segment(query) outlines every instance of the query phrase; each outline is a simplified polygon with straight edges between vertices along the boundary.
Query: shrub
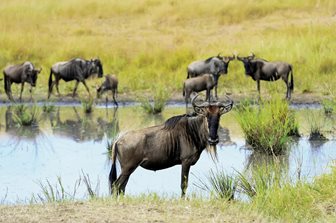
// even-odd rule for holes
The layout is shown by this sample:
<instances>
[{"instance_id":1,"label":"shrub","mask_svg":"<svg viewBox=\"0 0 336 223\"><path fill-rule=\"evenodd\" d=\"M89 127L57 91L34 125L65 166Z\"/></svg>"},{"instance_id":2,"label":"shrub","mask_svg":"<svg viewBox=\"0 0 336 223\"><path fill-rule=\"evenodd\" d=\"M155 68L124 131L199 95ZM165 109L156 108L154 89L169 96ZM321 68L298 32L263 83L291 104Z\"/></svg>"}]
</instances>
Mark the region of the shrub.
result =
<instances>
[{"instance_id":1,"label":"shrub","mask_svg":"<svg viewBox=\"0 0 336 223\"><path fill-rule=\"evenodd\" d=\"M38 122L38 118L40 114L36 105L32 105L29 109L27 105L21 104L14 107L14 109L13 118L16 123L21 126L29 126L37 123Z\"/></svg>"},{"instance_id":2,"label":"shrub","mask_svg":"<svg viewBox=\"0 0 336 223\"><path fill-rule=\"evenodd\" d=\"M162 88L159 87L155 90L154 95L153 100L152 100L148 98L144 98L140 99L141 106L145 112L149 113L150 114L156 114L161 113L164 109L166 102L169 97L168 92Z\"/></svg>"}]
</instances>

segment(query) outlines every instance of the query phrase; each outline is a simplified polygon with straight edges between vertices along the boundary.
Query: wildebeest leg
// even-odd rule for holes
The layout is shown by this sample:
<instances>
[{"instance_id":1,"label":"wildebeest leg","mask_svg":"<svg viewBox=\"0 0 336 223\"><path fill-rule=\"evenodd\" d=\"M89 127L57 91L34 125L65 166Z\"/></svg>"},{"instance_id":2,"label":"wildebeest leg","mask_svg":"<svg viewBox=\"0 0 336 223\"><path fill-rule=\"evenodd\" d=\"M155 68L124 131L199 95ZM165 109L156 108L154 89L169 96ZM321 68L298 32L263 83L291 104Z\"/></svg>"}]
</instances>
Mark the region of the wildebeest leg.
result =
<instances>
[{"instance_id":1,"label":"wildebeest leg","mask_svg":"<svg viewBox=\"0 0 336 223\"><path fill-rule=\"evenodd\" d=\"M56 89L59 97L60 97L59 86L59 80L61 80L57 77L56 77L54 85L55 84L56 85Z\"/></svg>"},{"instance_id":2,"label":"wildebeest leg","mask_svg":"<svg viewBox=\"0 0 336 223\"><path fill-rule=\"evenodd\" d=\"M32 86L30 86L30 91L29 89L30 93L30 97L31 95L30 99L32 102Z\"/></svg>"},{"instance_id":3,"label":"wildebeest leg","mask_svg":"<svg viewBox=\"0 0 336 223\"><path fill-rule=\"evenodd\" d=\"M217 84L215 87L215 96L216 100L218 100L217 91ZM210 98L209 101L210 103Z\"/></svg>"},{"instance_id":4,"label":"wildebeest leg","mask_svg":"<svg viewBox=\"0 0 336 223\"><path fill-rule=\"evenodd\" d=\"M120 176L118 178L112 186L112 194L114 189L118 190L117 191L117 194L124 193L125 191L126 186L130 176L134 171L137 167L136 165L135 167L123 169L123 167Z\"/></svg>"},{"instance_id":5,"label":"wildebeest leg","mask_svg":"<svg viewBox=\"0 0 336 223\"><path fill-rule=\"evenodd\" d=\"M4 87L7 88L6 91L6 93L10 101L14 102L14 100L12 94L11 87L11 83L9 79L8 78L6 79L5 77L6 85L8 87Z\"/></svg>"},{"instance_id":6,"label":"wildebeest leg","mask_svg":"<svg viewBox=\"0 0 336 223\"><path fill-rule=\"evenodd\" d=\"M75 97L76 92L78 87L79 81L76 80L75 87L74 88L72 97Z\"/></svg>"},{"instance_id":7,"label":"wildebeest leg","mask_svg":"<svg viewBox=\"0 0 336 223\"><path fill-rule=\"evenodd\" d=\"M261 98L260 93L260 80L256 80L257 84L258 96L259 100Z\"/></svg>"},{"instance_id":8,"label":"wildebeest leg","mask_svg":"<svg viewBox=\"0 0 336 223\"><path fill-rule=\"evenodd\" d=\"M209 103L210 101L210 89L207 89L206 92L206 99Z\"/></svg>"},{"instance_id":9,"label":"wildebeest leg","mask_svg":"<svg viewBox=\"0 0 336 223\"><path fill-rule=\"evenodd\" d=\"M117 104L116 97L117 93L116 90L114 90L112 91L113 97L113 99L116 106L118 107L118 102Z\"/></svg>"},{"instance_id":10,"label":"wildebeest leg","mask_svg":"<svg viewBox=\"0 0 336 223\"><path fill-rule=\"evenodd\" d=\"M86 89L89 94L90 98L91 96L91 95L88 87L85 81L86 80L82 80L82 82Z\"/></svg>"},{"instance_id":11,"label":"wildebeest leg","mask_svg":"<svg viewBox=\"0 0 336 223\"><path fill-rule=\"evenodd\" d=\"M181 188L182 192L181 197L183 198L185 196L186 190L188 186L188 177L190 169L190 165L185 163L182 163L181 181Z\"/></svg>"},{"instance_id":12,"label":"wildebeest leg","mask_svg":"<svg viewBox=\"0 0 336 223\"><path fill-rule=\"evenodd\" d=\"M24 83L26 82L22 82L21 85L20 99L19 97L20 103L22 100L22 95L24 88Z\"/></svg>"},{"instance_id":13,"label":"wildebeest leg","mask_svg":"<svg viewBox=\"0 0 336 223\"><path fill-rule=\"evenodd\" d=\"M289 100L291 96L290 84L288 80L288 78L283 78L285 77L282 78L286 85L287 90L286 93L286 99Z\"/></svg>"}]
</instances>

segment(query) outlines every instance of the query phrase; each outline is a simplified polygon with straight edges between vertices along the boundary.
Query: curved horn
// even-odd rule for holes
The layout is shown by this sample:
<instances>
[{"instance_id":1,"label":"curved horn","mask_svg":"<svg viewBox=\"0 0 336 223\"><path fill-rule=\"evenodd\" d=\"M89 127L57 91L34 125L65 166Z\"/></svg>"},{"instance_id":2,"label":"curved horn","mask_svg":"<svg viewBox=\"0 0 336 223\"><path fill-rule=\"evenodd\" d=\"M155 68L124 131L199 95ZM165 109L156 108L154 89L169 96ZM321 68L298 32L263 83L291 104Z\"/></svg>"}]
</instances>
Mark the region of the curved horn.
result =
<instances>
[{"instance_id":1,"label":"curved horn","mask_svg":"<svg viewBox=\"0 0 336 223\"><path fill-rule=\"evenodd\" d=\"M252 52L251 52L249 57L253 58L251 59L255 58L255 54Z\"/></svg>"},{"instance_id":2,"label":"curved horn","mask_svg":"<svg viewBox=\"0 0 336 223\"><path fill-rule=\"evenodd\" d=\"M229 99L229 102L225 103L225 104L222 102L216 102L215 105L219 107L220 107L220 113L221 115L226 113L230 111L232 108L234 103L232 99L227 96L225 97Z\"/></svg>"},{"instance_id":3,"label":"curved horn","mask_svg":"<svg viewBox=\"0 0 336 223\"><path fill-rule=\"evenodd\" d=\"M195 112L198 114L204 114L205 112L204 108L209 106L209 104L210 103L206 102L201 103L203 104L197 105L195 101L196 99L199 95L197 93L196 96L195 96L191 99L191 103Z\"/></svg>"}]
</instances>

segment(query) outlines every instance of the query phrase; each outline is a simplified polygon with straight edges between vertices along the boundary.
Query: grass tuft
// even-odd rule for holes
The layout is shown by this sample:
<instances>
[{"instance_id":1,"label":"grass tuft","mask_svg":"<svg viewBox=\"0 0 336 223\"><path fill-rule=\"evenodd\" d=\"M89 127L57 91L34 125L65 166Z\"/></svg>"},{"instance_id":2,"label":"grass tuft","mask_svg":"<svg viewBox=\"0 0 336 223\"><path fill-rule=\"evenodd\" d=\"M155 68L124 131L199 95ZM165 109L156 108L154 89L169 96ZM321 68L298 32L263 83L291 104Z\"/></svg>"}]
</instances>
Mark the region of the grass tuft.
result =
<instances>
[{"instance_id":1,"label":"grass tuft","mask_svg":"<svg viewBox=\"0 0 336 223\"><path fill-rule=\"evenodd\" d=\"M295 123L294 118L289 109L287 102L277 98L266 101L262 101L258 108L254 108L252 109L249 107L243 109L239 109L236 113L236 118L240 125L244 133L246 141L252 148L253 150L272 155L276 155L283 154L286 150L288 146L288 142L290 141L289 135L290 131L296 128L296 124L293 125L293 121Z\"/></svg>"},{"instance_id":2,"label":"grass tuft","mask_svg":"<svg viewBox=\"0 0 336 223\"><path fill-rule=\"evenodd\" d=\"M93 112L94 106L94 100L91 96L89 99L82 99L81 102L84 113L89 114Z\"/></svg>"},{"instance_id":3,"label":"grass tuft","mask_svg":"<svg viewBox=\"0 0 336 223\"><path fill-rule=\"evenodd\" d=\"M22 104L14 106L14 110L13 117L14 121L20 126L30 126L36 124L37 124L40 113L37 105L29 106Z\"/></svg>"},{"instance_id":4,"label":"grass tuft","mask_svg":"<svg viewBox=\"0 0 336 223\"><path fill-rule=\"evenodd\" d=\"M227 201L234 200L234 198L236 190L236 180L234 177L230 176L227 174L222 170L217 170L217 172L210 170L209 174L206 181L199 178L199 182L195 185L199 188L212 194L215 198L227 200Z\"/></svg>"},{"instance_id":5,"label":"grass tuft","mask_svg":"<svg viewBox=\"0 0 336 223\"><path fill-rule=\"evenodd\" d=\"M154 95L152 100L148 98L144 98L140 99L141 106L146 113L151 114L157 114L161 113L164 109L166 104L166 102L169 97L169 95L167 91L162 88L158 87L154 92Z\"/></svg>"}]
</instances>

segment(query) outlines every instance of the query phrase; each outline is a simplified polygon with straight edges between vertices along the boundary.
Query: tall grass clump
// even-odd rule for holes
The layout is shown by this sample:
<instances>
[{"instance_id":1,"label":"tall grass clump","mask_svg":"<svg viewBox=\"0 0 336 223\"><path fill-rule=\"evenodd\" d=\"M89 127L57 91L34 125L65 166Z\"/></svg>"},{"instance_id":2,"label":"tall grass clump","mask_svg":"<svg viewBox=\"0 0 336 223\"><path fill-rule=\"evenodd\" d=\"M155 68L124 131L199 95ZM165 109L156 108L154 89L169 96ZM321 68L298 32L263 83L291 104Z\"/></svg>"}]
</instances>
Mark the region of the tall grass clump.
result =
<instances>
[{"instance_id":1,"label":"tall grass clump","mask_svg":"<svg viewBox=\"0 0 336 223\"><path fill-rule=\"evenodd\" d=\"M313 114L312 111L308 117L309 125L309 130L310 134L309 136L309 140L327 140L327 139L324 135L325 130L326 126L326 122L324 118L321 114Z\"/></svg>"},{"instance_id":2,"label":"tall grass clump","mask_svg":"<svg viewBox=\"0 0 336 223\"><path fill-rule=\"evenodd\" d=\"M235 178L227 174L222 170L215 172L211 169L209 174L206 178L206 180L201 179L200 178L198 183L196 183L196 186L201 189L208 192L213 196L218 199L222 199L230 201L230 200L234 200L234 198L236 190L236 184L237 182Z\"/></svg>"},{"instance_id":3,"label":"tall grass clump","mask_svg":"<svg viewBox=\"0 0 336 223\"><path fill-rule=\"evenodd\" d=\"M273 164L265 164L257 166L252 168L250 172L240 173L242 172L237 172L237 186L239 193L247 195L251 200L257 195L262 195L267 193L267 191L274 187L280 187L284 180L282 174L281 165L275 163Z\"/></svg>"},{"instance_id":4,"label":"tall grass clump","mask_svg":"<svg viewBox=\"0 0 336 223\"><path fill-rule=\"evenodd\" d=\"M35 124L39 121L38 120L40 114L38 108L38 106L34 105L33 106L29 106L22 104L15 106L14 109L13 118L16 123L20 126L30 126Z\"/></svg>"},{"instance_id":5,"label":"tall grass clump","mask_svg":"<svg viewBox=\"0 0 336 223\"><path fill-rule=\"evenodd\" d=\"M94 106L94 100L91 96L89 99L82 99L81 102L84 113L89 114L93 112Z\"/></svg>"},{"instance_id":6,"label":"tall grass clump","mask_svg":"<svg viewBox=\"0 0 336 223\"><path fill-rule=\"evenodd\" d=\"M336 101L334 100L326 99L322 101L322 106L325 114L328 115L335 113L336 113Z\"/></svg>"},{"instance_id":7,"label":"tall grass clump","mask_svg":"<svg viewBox=\"0 0 336 223\"><path fill-rule=\"evenodd\" d=\"M257 208L264 214L280 219L284 222L334 222L335 216L335 208L336 196L334 192L336 189L336 168L333 166L330 173L315 178L312 183L309 183L304 181L300 181L294 184L289 182L283 183L281 187L274 187L267 191L267 193L256 196L251 203L251 205Z\"/></svg>"},{"instance_id":8,"label":"tall grass clump","mask_svg":"<svg viewBox=\"0 0 336 223\"><path fill-rule=\"evenodd\" d=\"M57 177L57 181L55 185L54 185L48 180L47 179L45 185L42 181L38 182L39 185L41 189L41 193L33 195L32 200L35 202L49 203L53 202L74 201L79 187L81 183L81 179L80 179L76 181L72 192L67 192L64 187L61 177Z\"/></svg>"},{"instance_id":9,"label":"tall grass clump","mask_svg":"<svg viewBox=\"0 0 336 223\"><path fill-rule=\"evenodd\" d=\"M284 101L278 98L267 101L262 101L258 108L248 109L241 109L236 112L236 118L240 125L244 133L246 141L252 148L253 150L272 155L278 155L283 153L287 149L288 143L290 139L288 135L290 131L293 120L288 104Z\"/></svg>"},{"instance_id":10,"label":"tall grass clump","mask_svg":"<svg viewBox=\"0 0 336 223\"><path fill-rule=\"evenodd\" d=\"M167 91L162 88L158 87L154 92L153 98L152 99L148 98L144 98L140 99L141 106L144 111L149 114L157 114L161 113L164 109L166 104L166 102L169 97L169 95Z\"/></svg>"}]
</instances>

